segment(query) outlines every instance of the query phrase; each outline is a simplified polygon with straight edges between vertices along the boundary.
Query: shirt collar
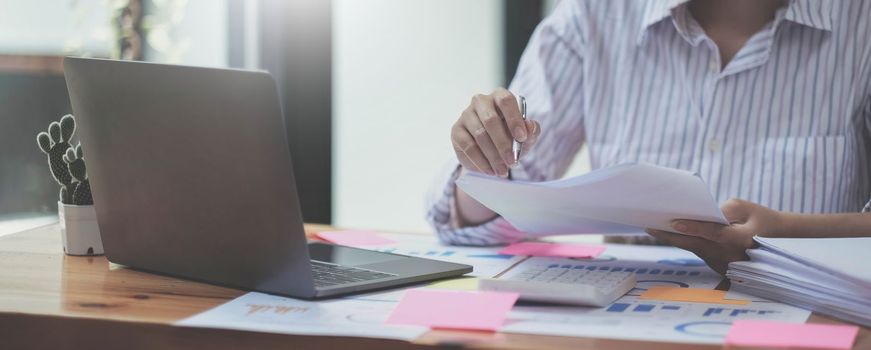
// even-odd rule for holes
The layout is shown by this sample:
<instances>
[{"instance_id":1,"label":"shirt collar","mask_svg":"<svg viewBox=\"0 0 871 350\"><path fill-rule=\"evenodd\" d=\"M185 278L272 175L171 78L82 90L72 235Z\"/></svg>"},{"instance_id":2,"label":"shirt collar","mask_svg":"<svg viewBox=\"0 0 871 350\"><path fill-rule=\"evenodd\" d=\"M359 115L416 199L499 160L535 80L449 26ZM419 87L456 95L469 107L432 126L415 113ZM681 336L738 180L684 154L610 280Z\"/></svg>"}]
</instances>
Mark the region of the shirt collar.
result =
<instances>
[{"instance_id":1,"label":"shirt collar","mask_svg":"<svg viewBox=\"0 0 871 350\"><path fill-rule=\"evenodd\" d=\"M636 42L640 45L644 39L649 28L653 25L672 15L672 11L677 7L689 1L690 0L657 0L653 1L648 1L646 4L641 25Z\"/></svg>"},{"instance_id":2,"label":"shirt collar","mask_svg":"<svg viewBox=\"0 0 871 350\"><path fill-rule=\"evenodd\" d=\"M826 0L790 0L785 15L784 19L803 25L810 27L828 31L832 30L833 17L835 14L833 2ZM690 0L660 0L658 1L648 1L645 7L643 18L637 39L638 44L642 43L650 27L668 17L671 17L678 13L677 9ZM689 33L682 33L683 36L689 36ZM676 23L676 25L681 25L681 23Z\"/></svg>"},{"instance_id":3,"label":"shirt collar","mask_svg":"<svg viewBox=\"0 0 871 350\"><path fill-rule=\"evenodd\" d=\"M784 19L803 25L814 28L831 32L835 13L834 8L837 2L824 0L791 0L786 11Z\"/></svg>"}]
</instances>

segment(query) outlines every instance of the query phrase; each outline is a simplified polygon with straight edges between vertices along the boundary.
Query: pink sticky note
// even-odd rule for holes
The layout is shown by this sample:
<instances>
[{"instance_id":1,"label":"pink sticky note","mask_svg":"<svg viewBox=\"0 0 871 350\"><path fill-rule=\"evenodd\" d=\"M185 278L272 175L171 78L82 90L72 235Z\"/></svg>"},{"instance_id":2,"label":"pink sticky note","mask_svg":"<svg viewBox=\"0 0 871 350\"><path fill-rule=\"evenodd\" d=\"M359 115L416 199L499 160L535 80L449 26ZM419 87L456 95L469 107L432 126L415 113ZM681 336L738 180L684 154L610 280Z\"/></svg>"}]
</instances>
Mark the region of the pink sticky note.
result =
<instances>
[{"instance_id":1,"label":"pink sticky note","mask_svg":"<svg viewBox=\"0 0 871 350\"><path fill-rule=\"evenodd\" d=\"M544 243L538 242L521 242L509 245L498 252L499 254L512 255L546 256L557 257L594 258L603 252L607 248L603 245L591 244Z\"/></svg>"},{"instance_id":2,"label":"pink sticky note","mask_svg":"<svg viewBox=\"0 0 871 350\"><path fill-rule=\"evenodd\" d=\"M335 244L357 247L368 246L380 246L394 244L397 242L396 241L382 236L375 232L367 231L327 231L316 233L316 237Z\"/></svg>"},{"instance_id":3,"label":"pink sticky note","mask_svg":"<svg viewBox=\"0 0 871 350\"><path fill-rule=\"evenodd\" d=\"M404 295L386 322L390 324L400 324L425 326L437 328L490 331L494 331L501 327L518 297L517 293L469 291L458 291L434 289L409 289Z\"/></svg>"},{"instance_id":4,"label":"pink sticky note","mask_svg":"<svg viewBox=\"0 0 871 350\"><path fill-rule=\"evenodd\" d=\"M776 347L799 348L832 349L850 349L858 332L858 326L819 324L807 324L752 320L737 320L733 324L726 338L726 345L752 347Z\"/></svg>"}]
</instances>

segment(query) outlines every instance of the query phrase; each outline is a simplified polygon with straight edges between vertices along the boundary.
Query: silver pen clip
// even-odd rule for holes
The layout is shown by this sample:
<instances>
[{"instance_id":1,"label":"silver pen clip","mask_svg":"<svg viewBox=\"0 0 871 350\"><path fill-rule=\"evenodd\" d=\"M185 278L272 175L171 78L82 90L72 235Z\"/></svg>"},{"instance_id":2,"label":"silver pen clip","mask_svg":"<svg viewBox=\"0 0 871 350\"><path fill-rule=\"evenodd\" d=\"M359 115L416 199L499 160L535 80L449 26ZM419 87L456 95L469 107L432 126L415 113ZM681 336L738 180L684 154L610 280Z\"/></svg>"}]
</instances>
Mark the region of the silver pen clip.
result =
<instances>
[{"instance_id":1,"label":"silver pen clip","mask_svg":"<svg viewBox=\"0 0 871 350\"><path fill-rule=\"evenodd\" d=\"M523 142L519 142L515 139L512 144L512 148L514 155L515 161L515 165L519 164L520 156ZM522 119L525 121L527 118L527 107L526 100L524 96L518 95L519 102L521 113Z\"/></svg>"}]
</instances>

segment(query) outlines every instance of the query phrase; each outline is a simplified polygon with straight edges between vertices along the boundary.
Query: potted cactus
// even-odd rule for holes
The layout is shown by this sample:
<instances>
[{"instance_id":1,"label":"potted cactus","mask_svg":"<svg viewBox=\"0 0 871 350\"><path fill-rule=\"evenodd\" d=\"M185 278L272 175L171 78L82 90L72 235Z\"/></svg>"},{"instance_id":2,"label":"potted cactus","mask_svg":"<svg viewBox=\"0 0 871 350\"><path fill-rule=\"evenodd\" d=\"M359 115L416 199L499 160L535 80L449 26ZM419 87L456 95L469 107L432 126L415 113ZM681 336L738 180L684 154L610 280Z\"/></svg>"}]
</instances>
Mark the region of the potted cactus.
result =
<instances>
[{"instance_id":1,"label":"potted cactus","mask_svg":"<svg viewBox=\"0 0 871 350\"><path fill-rule=\"evenodd\" d=\"M75 121L73 115L66 115L58 122L53 122L49 125L48 132L41 132L36 136L40 150L46 154L52 176L60 185L58 209L65 254L73 255L103 255L103 250L84 159L83 151L80 144L73 147L70 143L75 131Z\"/></svg>"}]
</instances>

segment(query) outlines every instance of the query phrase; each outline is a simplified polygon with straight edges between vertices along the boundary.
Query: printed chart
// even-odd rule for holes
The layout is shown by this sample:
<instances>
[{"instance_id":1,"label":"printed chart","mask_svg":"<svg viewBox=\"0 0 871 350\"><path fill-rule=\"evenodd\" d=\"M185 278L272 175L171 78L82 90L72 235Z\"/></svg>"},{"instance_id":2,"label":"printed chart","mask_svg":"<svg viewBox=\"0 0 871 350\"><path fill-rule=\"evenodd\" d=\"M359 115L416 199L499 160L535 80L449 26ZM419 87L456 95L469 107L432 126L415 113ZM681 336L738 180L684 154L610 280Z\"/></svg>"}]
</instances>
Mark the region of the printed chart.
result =
<instances>
[{"instance_id":1,"label":"printed chart","mask_svg":"<svg viewBox=\"0 0 871 350\"><path fill-rule=\"evenodd\" d=\"M652 286L672 286L713 289L723 278L690 253L672 247L609 245L605 253L596 259L528 258L499 255L496 248L451 247L438 244L432 237L424 236L409 238L405 235L385 235L397 241L394 245L373 248L377 250L474 265L476 277L493 277L507 270L505 278L531 268L566 269L592 269L606 271L627 271L636 274L637 285L630 293L604 308L519 304L514 307L500 331L505 332L584 337L720 344L733 321L739 319L754 319L804 322L809 315L809 311L783 304L753 298L750 304L741 306L720 304L642 300L637 296ZM316 302L279 297L260 293L250 293L203 313L179 322L182 326L224 328L279 333L369 337L413 340L427 331L424 327L388 325L384 323L407 289L397 289Z\"/></svg>"},{"instance_id":2,"label":"printed chart","mask_svg":"<svg viewBox=\"0 0 871 350\"><path fill-rule=\"evenodd\" d=\"M384 322L392 311L395 303L383 303L343 299L338 299L314 302L276 296L255 292L251 292L208 311L178 322L180 326L220 328L276 333L318 335L371 337L410 340L417 338L429 329L425 327L389 325Z\"/></svg>"},{"instance_id":3,"label":"printed chart","mask_svg":"<svg viewBox=\"0 0 871 350\"><path fill-rule=\"evenodd\" d=\"M554 306L516 306L509 316L509 320L500 331L511 332L586 337L721 344L732 322L737 319L757 319L802 322L810 315L809 311L783 304L766 301L761 302L755 301L745 306L684 302L664 302L653 300L641 300L637 297L648 288L654 286L714 289L723 278L690 253L670 247L647 247L616 245L609 245L605 255L592 259L531 258L516 266L504 275L507 279L528 269L580 269L610 271L623 271L635 273L637 281L636 287L626 295L605 308L597 308Z\"/></svg>"}]
</instances>

